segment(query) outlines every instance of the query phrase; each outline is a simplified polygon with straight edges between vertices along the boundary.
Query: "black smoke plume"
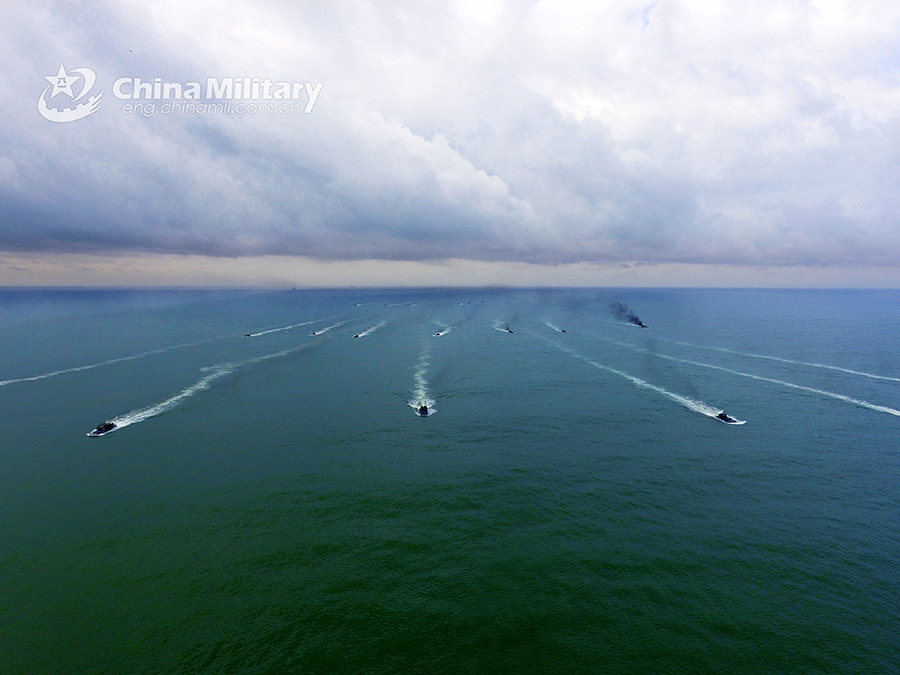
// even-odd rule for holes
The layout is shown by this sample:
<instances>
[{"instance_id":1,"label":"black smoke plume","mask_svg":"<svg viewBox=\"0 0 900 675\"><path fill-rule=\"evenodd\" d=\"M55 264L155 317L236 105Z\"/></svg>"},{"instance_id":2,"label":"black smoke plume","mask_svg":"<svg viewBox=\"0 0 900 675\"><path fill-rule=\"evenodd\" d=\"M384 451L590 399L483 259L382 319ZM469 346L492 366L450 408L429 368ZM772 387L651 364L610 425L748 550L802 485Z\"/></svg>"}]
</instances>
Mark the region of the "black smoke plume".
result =
<instances>
[{"instance_id":1,"label":"black smoke plume","mask_svg":"<svg viewBox=\"0 0 900 675\"><path fill-rule=\"evenodd\" d=\"M626 321L640 327L645 328L647 327L632 310L629 309L625 304L615 300L609 302L609 308L613 315L618 319Z\"/></svg>"}]
</instances>

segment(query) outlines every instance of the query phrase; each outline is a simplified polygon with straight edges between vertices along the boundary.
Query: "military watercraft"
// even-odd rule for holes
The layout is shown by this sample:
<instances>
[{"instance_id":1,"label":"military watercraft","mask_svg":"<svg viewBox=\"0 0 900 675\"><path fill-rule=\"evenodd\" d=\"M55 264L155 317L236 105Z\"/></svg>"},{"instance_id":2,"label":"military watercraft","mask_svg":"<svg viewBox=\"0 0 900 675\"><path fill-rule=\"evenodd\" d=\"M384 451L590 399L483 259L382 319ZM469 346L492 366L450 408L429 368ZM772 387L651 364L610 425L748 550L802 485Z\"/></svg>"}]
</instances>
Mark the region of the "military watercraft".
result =
<instances>
[{"instance_id":1,"label":"military watercraft","mask_svg":"<svg viewBox=\"0 0 900 675\"><path fill-rule=\"evenodd\" d=\"M717 419L727 424L735 424L737 425L745 423L726 414L724 411L720 411L715 417Z\"/></svg>"},{"instance_id":2,"label":"military watercraft","mask_svg":"<svg viewBox=\"0 0 900 675\"><path fill-rule=\"evenodd\" d=\"M87 434L86 435L90 437L98 437L106 434L112 431L118 427L114 422L106 421Z\"/></svg>"}]
</instances>

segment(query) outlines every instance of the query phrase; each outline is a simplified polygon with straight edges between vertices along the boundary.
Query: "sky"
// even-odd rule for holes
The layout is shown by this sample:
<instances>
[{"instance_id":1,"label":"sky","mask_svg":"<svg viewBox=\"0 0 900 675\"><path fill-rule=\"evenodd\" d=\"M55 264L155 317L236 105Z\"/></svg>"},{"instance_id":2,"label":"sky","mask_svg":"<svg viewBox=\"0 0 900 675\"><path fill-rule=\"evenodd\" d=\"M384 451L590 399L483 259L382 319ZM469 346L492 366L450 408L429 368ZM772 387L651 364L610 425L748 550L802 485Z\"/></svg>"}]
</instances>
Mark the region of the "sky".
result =
<instances>
[{"instance_id":1,"label":"sky","mask_svg":"<svg viewBox=\"0 0 900 675\"><path fill-rule=\"evenodd\" d=\"M219 1L7 2L0 14L0 285L350 286L355 285L798 286L900 287L900 3L859 1L660 2L325 2ZM214 99L208 80L256 84L252 97ZM134 99L135 78L161 86ZM198 82L199 98L183 98L191 82ZM296 98L276 99L279 82ZM59 116L92 110L79 119L57 121Z\"/></svg>"}]
</instances>

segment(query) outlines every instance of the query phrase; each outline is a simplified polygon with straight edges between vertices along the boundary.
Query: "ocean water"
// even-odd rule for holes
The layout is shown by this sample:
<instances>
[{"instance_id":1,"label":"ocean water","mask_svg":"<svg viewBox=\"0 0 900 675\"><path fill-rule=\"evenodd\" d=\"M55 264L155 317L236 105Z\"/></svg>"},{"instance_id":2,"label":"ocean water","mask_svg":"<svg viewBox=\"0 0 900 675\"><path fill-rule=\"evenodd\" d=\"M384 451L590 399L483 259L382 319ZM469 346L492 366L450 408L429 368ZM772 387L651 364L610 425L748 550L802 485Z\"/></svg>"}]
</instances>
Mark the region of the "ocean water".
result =
<instances>
[{"instance_id":1,"label":"ocean water","mask_svg":"<svg viewBox=\"0 0 900 675\"><path fill-rule=\"evenodd\" d=\"M586 290L352 290L342 291L0 291L0 673L897 673L900 662L900 292L885 291ZM107 419L119 426L100 438L85 435ZM713 417L722 409L745 425L726 425Z\"/></svg>"}]
</instances>

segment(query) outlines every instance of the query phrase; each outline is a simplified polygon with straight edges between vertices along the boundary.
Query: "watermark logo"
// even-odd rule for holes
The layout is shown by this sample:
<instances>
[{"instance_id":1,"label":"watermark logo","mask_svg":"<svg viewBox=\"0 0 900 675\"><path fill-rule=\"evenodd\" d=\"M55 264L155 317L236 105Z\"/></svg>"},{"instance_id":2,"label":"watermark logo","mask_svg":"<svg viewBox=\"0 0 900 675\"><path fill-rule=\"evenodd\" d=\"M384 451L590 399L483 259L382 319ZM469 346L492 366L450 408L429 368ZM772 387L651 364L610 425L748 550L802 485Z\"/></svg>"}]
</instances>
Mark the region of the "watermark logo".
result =
<instances>
[{"instance_id":1,"label":"watermark logo","mask_svg":"<svg viewBox=\"0 0 900 675\"><path fill-rule=\"evenodd\" d=\"M207 78L205 88L200 81L170 82L158 77L145 81L138 77L120 77L112 85L113 95L118 99L135 102L123 104L122 111L127 114L141 114L148 117L158 114L275 114L312 113L324 83L277 81L260 77L241 77Z\"/></svg>"},{"instance_id":2,"label":"watermark logo","mask_svg":"<svg viewBox=\"0 0 900 675\"><path fill-rule=\"evenodd\" d=\"M43 92L38 101L38 111L46 119L52 122L62 123L80 120L97 111L101 103L102 91L71 107L50 107L50 102L62 93L66 96L75 104L90 93L96 81L95 72L88 68L76 68L67 73L62 63L56 76L44 76L50 84ZM73 85L78 86L79 80L81 88L77 95L73 92Z\"/></svg>"},{"instance_id":3,"label":"watermark logo","mask_svg":"<svg viewBox=\"0 0 900 675\"><path fill-rule=\"evenodd\" d=\"M146 80L139 77L120 77L112 83L112 92L115 99L127 101L121 105L123 114L142 116L200 114L254 115L265 114L278 115L311 114L323 87L322 82L278 81L263 77L206 77L205 85L200 81L177 82L157 77ZM70 122L85 118L99 109L103 92L90 96L96 81L95 72L88 68L77 68L68 72L62 64L55 76L45 76L49 84L38 99L38 110L45 119L59 123ZM67 102L66 97L72 101L69 107L63 107Z\"/></svg>"}]
</instances>

